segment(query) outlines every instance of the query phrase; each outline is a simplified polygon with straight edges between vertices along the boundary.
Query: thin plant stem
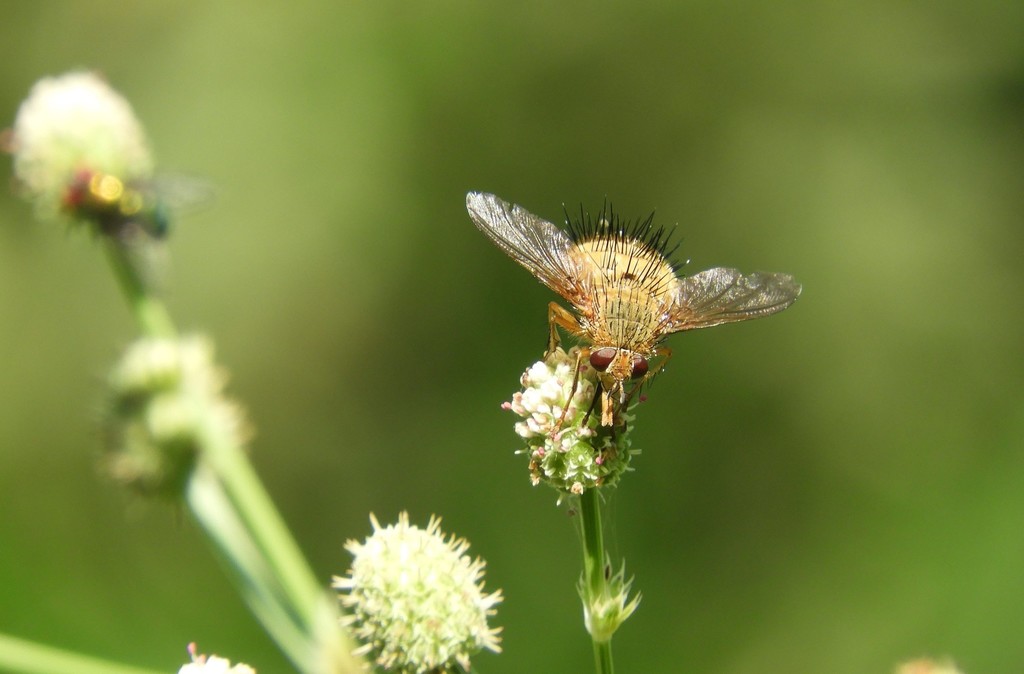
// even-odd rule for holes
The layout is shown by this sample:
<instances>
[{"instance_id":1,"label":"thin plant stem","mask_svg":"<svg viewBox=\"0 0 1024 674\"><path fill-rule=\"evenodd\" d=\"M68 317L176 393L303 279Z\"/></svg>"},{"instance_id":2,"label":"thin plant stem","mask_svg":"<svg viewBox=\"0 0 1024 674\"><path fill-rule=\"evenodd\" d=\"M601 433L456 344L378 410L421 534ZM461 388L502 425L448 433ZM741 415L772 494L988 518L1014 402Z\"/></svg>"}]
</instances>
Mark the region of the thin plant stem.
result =
<instances>
[{"instance_id":1,"label":"thin plant stem","mask_svg":"<svg viewBox=\"0 0 1024 674\"><path fill-rule=\"evenodd\" d=\"M244 453L236 443L217 434L215 424L204 424L202 443L205 455L209 459L246 526L255 536L257 545L263 550L278 573L293 605L299 608L302 615L310 615L320 590L315 577L306 565L302 555ZM110 238L107 249L114 272L142 333L150 337L163 337L176 335L176 329L162 301L151 291L139 270L131 253L121 241Z\"/></svg>"},{"instance_id":2,"label":"thin plant stem","mask_svg":"<svg viewBox=\"0 0 1024 674\"><path fill-rule=\"evenodd\" d=\"M131 666L104 660L0 634L0 671L22 674L167 674L164 672Z\"/></svg>"},{"instance_id":3,"label":"thin plant stem","mask_svg":"<svg viewBox=\"0 0 1024 674\"><path fill-rule=\"evenodd\" d=\"M147 283L139 271L137 263L128 249L129 243L111 237L105 240L105 247L111 267L141 332L149 337L173 337L176 333L174 324L165 306L150 290Z\"/></svg>"},{"instance_id":4,"label":"thin plant stem","mask_svg":"<svg viewBox=\"0 0 1024 674\"><path fill-rule=\"evenodd\" d=\"M600 508L600 498L597 489L586 489L580 497L584 571L583 586L584 592L591 597L602 597L606 592L608 567L605 554ZM610 639L601 641L595 639L593 643L596 674L612 674L614 670ZM583 596L585 610L589 610L586 596Z\"/></svg>"},{"instance_id":5,"label":"thin plant stem","mask_svg":"<svg viewBox=\"0 0 1024 674\"><path fill-rule=\"evenodd\" d=\"M235 580L254 613L294 663L304 672L361 672L360 664L350 654L354 648L339 624L336 605L320 585L237 440L226 436L221 427L200 410L201 458L202 488L197 491L191 483L185 497L193 513L231 569ZM147 337L173 337L177 332L165 306L150 288L128 243L112 238L106 242L109 262L141 331ZM307 645L305 650L296 640L297 633L305 637Z\"/></svg>"},{"instance_id":6,"label":"thin plant stem","mask_svg":"<svg viewBox=\"0 0 1024 674\"><path fill-rule=\"evenodd\" d=\"M324 593L285 524L247 458L238 447L213 433L209 433L203 445L209 464L214 470L242 524L252 537L254 544L259 549L280 585L288 604L309 634L314 634L322 597Z\"/></svg>"},{"instance_id":7,"label":"thin plant stem","mask_svg":"<svg viewBox=\"0 0 1024 674\"><path fill-rule=\"evenodd\" d=\"M300 671L311 671L313 652L308 643L309 628L303 623L303 617L293 611L265 558L248 533L217 475L209 466L201 461L196 467L188 482L185 497L193 517L207 533L217 555L230 571L230 576L234 578L241 594L252 611L274 637L281 649Z\"/></svg>"}]
</instances>

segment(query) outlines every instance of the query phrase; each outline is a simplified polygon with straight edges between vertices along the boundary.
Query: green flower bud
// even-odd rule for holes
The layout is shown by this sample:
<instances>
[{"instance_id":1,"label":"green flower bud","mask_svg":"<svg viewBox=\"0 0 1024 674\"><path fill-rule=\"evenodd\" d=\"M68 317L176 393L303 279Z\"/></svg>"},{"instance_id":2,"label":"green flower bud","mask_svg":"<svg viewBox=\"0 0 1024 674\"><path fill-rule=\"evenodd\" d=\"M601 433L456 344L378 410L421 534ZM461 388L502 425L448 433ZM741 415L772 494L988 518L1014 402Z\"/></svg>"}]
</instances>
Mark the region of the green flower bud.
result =
<instances>
[{"instance_id":1,"label":"green flower bud","mask_svg":"<svg viewBox=\"0 0 1024 674\"><path fill-rule=\"evenodd\" d=\"M488 628L487 618L495 614L494 606L502 600L500 590L487 595L483 591L484 561L466 556L469 542L441 533L439 518L432 517L425 530L409 525L408 513L402 512L396 525L382 527L374 516L370 516L374 532L363 544L351 539L345 547L354 557L348 577L334 577L333 587L342 591L340 601L347 614L343 620L362 644L355 653L369 656L385 671L406 674L444 673L469 670L471 655L482 649L500 652L500 628Z\"/></svg>"},{"instance_id":2,"label":"green flower bud","mask_svg":"<svg viewBox=\"0 0 1024 674\"><path fill-rule=\"evenodd\" d=\"M240 445L248 434L241 408L221 394L227 377L214 364L211 344L201 337L180 338L143 338L131 345L108 378L109 393L104 418L104 425L108 448L104 463L105 470L117 480L144 494L178 495L192 470L206 438L211 431L235 437Z\"/></svg>"},{"instance_id":3,"label":"green flower bud","mask_svg":"<svg viewBox=\"0 0 1024 674\"><path fill-rule=\"evenodd\" d=\"M523 390L514 394L512 400L501 405L525 419L515 425L515 432L526 440L527 447L517 453L528 453L531 481L534 485L545 482L562 493L581 494L586 489L604 486L613 486L629 467L630 459L640 451L631 449L628 431L633 416L622 414L625 425L607 427L600 424L600 410L593 409L599 378L588 362L580 363L580 372L573 392L574 374L580 348L575 347L567 353L559 348L526 370L521 378Z\"/></svg>"},{"instance_id":4,"label":"green flower bud","mask_svg":"<svg viewBox=\"0 0 1024 674\"><path fill-rule=\"evenodd\" d=\"M598 591L591 589L584 579L581 579L577 588L584 605L584 618L585 626L595 642L607 642L623 622L630 617L639 605L641 598L640 594L629 597L633 579L625 580L625 568L624 563L619 571L612 576L609 568L605 568L606 580Z\"/></svg>"}]
</instances>

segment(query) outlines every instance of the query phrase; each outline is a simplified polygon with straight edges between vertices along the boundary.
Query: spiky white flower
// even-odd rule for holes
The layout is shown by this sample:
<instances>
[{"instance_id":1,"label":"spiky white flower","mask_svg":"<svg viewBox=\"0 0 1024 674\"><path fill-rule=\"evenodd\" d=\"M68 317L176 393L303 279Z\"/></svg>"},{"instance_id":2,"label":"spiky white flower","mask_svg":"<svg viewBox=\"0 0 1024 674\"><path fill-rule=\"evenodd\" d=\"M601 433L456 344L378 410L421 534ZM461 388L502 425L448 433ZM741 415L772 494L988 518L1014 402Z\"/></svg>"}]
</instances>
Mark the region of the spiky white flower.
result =
<instances>
[{"instance_id":1,"label":"spiky white flower","mask_svg":"<svg viewBox=\"0 0 1024 674\"><path fill-rule=\"evenodd\" d=\"M343 621L362 643L356 654L369 656L386 671L407 674L469 670L469 657L483 648L500 653L500 628L490 628L486 622L502 599L501 590L486 595L483 590L484 563L480 558L472 559L467 555L468 542L453 535L446 538L440 529L440 519L432 516L425 530L409 524L408 513L402 512L397 524L382 527L374 516L370 516L374 532L364 542L348 541L345 548L354 556L348 577L334 577L333 588L340 590L340 601L347 614Z\"/></svg>"}]
</instances>

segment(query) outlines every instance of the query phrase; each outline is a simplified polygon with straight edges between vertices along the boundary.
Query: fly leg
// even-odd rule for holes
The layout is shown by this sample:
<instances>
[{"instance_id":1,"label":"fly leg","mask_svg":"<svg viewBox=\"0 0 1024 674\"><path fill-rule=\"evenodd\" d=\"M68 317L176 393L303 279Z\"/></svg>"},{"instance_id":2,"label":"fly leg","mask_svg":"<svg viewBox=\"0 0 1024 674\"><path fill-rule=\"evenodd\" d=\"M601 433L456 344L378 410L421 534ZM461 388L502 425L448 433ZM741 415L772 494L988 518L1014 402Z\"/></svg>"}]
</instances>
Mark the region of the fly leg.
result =
<instances>
[{"instance_id":1,"label":"fly leg","mask_svg":"<svg viewBox=\"0 0 1024 674\"><path fill-rule=\"evenodd\" d=\"M595 394L586 414L583 419L581 425L586 426L591 416L598 407L598 403L601 398L602 386L599 380L595 390Z\"/></svg>"},{"instance_id":2,"label":"fly leg","mask_svg":"<svg viewBox=\"0 0 1024 674\"><path fill-rule=\"evenodd\" d=\"M602 411L601 426L613 426L615 421L615 403L612 395L613 391L609 390L605 390L601 395L602 403ZM627 401L623 399L622 406L624 410ZM621 388L621 384L617 384L617 387Z\"/></svg>"},{"instance_id":3,"label":"fly leg","mask_svg":"<svg viewBox=\"0 0 1024 674\"><path fill-rule=\"evenodd\" d=\"M551 355L560 344L558 329L560 327L570 334L578 337L582 331L578 321L574 315L556 302L550 302L548 311L549 331L548 347L545 354L545 358ZM577 355L572 382L565 406L554 428L557 433L565 419L571 401L576 392L579 383L580 369L584 363L584 359L589 359L590 349L582 346Z\"/></svg>"},{"instance_id":4,"label":"fly leg","mask_svg":"<svg viewBox=\"0 0 1024 674\"><path fill-rule=\"evenodd\" d=\"M589 358L589 349L585 348L581 348L578 353L574 367L574 373L573 378L567 398L562 412L554 426L553 430L556 434L561 427L565 419L569 407L578 387L580 373L584 358ZM600 393L600 387L598 387L595 396L595 403ZM594 407L594 403L591 403L591 411ZM590 411L587 412L589 417Z\"/></svg>"},{"instance_id":5,"label":"fly leg","mask_svg":"<svg viewBox=\"0 0 1024 674\"><path fill-rule=\"evenodd\" d=\"M561 341L559 337L557 328L560 327L573 336L579 336L582 330L576 317L570 312L556 302L550 302L548 309L549 335L547 350L544 357L550 356L559 345Z\"/></svg>"}]
</instances>

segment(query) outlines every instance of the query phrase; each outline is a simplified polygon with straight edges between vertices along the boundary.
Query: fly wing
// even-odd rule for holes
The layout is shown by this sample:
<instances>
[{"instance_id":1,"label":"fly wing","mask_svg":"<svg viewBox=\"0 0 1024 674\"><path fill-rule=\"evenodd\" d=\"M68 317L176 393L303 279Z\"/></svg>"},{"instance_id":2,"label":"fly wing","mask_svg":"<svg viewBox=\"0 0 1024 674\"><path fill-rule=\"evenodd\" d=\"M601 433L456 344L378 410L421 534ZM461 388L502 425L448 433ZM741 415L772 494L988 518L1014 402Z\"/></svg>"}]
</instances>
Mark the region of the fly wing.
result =
<instances>
[{"instance_id":1,"label":"fly wing","mask_svg":"<svg viewBox=\"0 0 1024 674\"><path fill-rule=\"evenodd\" d=\"M212 205L216 199L216 193L215 186L210 182L201 178L183 174L171 173L162 173L153 177L146 185L139 188L166 207L176 216L191 215Z\"/></svg>"},{"instance_id":2,"label":"fly wing","mask_svg":"<svg viewBox=\"0 0 1024 674\"><path fill-rule=\"evenodd\" d=\"M215 198L215 192L212 184L204 180L190 176L175 174L160 174L150 179L136 183L130 183L130 187L142 198L143 206L137 217L138 223L155 238L161 239L167 236L172 222L183 216L195 213L211 205Z\"/></svg>"},{"instance_id":3,"label":"fly wing","mask_svg":"<svg viewBox=\"0 0 1024 674\"><path fill-rule=\"evenodd\" d=\"M583 287L579 265L569 253L574 244L563 230L516 205L508 203L491 194L472 192L467 194L467 209L471 218L478 228L487 235L507 254L527 269L543 283L570 302L579 303Z\"/></svg>"},{"instance_id":4,"label":"fly wing","mask_svg":"<svg viewBox=\"0 0 1024 674\"><path fill-rule=\"evenodd\" d=\"M666 333L708 327L766 316L782 311L793 303L801 293L802 287L789 274L759 272L745 275L733 268L714 268L680 280L666 322Z\"/></svg>"}]
</instances>

